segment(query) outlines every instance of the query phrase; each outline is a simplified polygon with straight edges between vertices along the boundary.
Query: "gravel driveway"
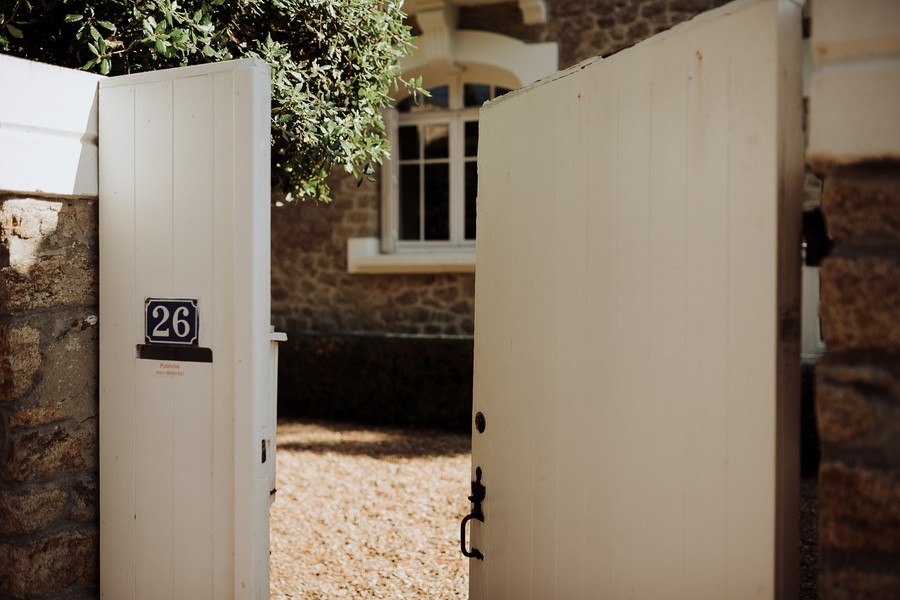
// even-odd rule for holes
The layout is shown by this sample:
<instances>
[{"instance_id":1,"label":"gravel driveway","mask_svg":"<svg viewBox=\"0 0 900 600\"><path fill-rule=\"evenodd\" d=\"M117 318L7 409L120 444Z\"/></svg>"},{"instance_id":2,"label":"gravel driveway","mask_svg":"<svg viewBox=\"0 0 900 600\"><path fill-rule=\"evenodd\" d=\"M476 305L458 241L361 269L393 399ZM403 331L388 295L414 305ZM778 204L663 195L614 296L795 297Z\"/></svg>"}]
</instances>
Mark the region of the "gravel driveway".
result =
<instances>
[{"instance_id":1,"label":"gravel driveway","mask_svg":"<svg viewBox=\"0 0 900 600\"><path fill-rule=\"evenodd\" d=\"M466 598L468 594L468 562L459 551L459 522L469 509L470 443L468 436L442 433L414 432L319 423L279 422L277 437L277 495L271 511L271 599L400 598Z\"/></svg>"},{"instance_id":2,"label":"gravel driveway","mask_svg":"<svg viewBox=\"0 0 900 600\"><path fill-rule=\"evenodd\" d=\"M443 599L468 597L468 562L459 551L459 523L470 508L468 500L470 473L470 439L464 435L383 429L319 423L283 422L278 425L277 496L271 512L272 539L270 597L275 599L404 598ZM803 480L801 500L800 599L817 598L817 499L815 480Z\"/></svg>"}]
</instances>

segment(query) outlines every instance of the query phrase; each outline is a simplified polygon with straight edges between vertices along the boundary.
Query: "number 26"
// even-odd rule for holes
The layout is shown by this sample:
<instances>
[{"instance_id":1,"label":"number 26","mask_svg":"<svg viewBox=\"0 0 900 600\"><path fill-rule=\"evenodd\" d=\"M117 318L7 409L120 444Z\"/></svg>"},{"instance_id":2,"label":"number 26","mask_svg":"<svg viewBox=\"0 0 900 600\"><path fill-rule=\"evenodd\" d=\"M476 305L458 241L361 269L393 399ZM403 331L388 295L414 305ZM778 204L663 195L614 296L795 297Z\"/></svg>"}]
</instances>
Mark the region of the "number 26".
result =
<instances>
[{"instance_id":1,"label":"number 26","mask_svg":"<svg viewBox=\"0 0 900 600\"><path fill-rule=\"evenodd\" d=\"M174 313L171 317L171 328L173 329L175 337L180 338L187 336L190 331L190 323L185 319L189 315L189 311L187 307L182 306L175 309ZM169 337L170 333L169 325L170 321L170 313L168 308L162 305L158 305L153 308L152 313L154 319L160 319L152 332L153 336Z\"/></svg>"}]
</instances>

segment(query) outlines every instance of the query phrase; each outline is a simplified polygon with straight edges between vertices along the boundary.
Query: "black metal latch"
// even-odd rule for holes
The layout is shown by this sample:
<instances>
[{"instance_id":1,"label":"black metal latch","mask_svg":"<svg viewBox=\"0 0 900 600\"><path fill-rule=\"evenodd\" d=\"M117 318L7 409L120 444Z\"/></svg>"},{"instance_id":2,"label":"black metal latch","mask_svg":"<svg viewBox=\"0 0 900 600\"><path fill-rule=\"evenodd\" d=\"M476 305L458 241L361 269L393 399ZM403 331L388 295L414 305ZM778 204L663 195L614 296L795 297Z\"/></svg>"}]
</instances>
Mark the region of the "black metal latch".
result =
<instances>
[{"instance_id":1,"label":"black metal latch","mask_svg":"<svg viewBox=\"0 0 900 600\"><path fill-rule=\"evenodd\" d=\"M468 497L469 501L473 503L473 508L469 515L464 517L461 524L460 543L462 554L467 557L483 560L484 556L478 549L472 548L470 552L466 547L466 525L469 520L474 519L484 523L484 515L482 505L486 495L486 488L481 482L482 471L480 467L476 467L476 480L471 482L472 495Z\"/></svg>"}]
</instances>

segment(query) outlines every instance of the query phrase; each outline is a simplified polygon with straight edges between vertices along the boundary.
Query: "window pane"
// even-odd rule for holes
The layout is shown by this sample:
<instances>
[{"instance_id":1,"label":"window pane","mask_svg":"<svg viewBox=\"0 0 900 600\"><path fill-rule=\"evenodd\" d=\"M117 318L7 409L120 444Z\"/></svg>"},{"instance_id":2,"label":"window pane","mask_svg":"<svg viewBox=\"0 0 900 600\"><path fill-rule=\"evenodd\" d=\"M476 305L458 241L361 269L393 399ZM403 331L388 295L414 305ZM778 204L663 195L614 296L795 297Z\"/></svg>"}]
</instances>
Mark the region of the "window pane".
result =
<instances>
[{"instance_id":1,"label":"window pane","mask_svg":"<svg viewBox=\"0 0 900 600\"><path fill-rule=\"evenodd\" d=\"M429 89L430 97L424 98L425 104L431 107L445 109L449 108L449 86L445 85Z\"/></svg>"},{"instance_id":2,"label":"window pane","mask_svg":"<svg viewBox=\"0 0 900 600\"><path fill-rule=\"evenodd\" d=\"M395 106L397 111L401 113L406 113L411 112L412 108L416 105L416 101L413 96L409 96L404 99L397 102ZM421 98L418 99L421 101Z\"/></svg>"},{"instance_id":3,"label":"window pane","mask_svg":"<svg viewBox=\"0 0 900 600\"><path fill-rule=\"evenodd\" d=\"M496 87L495 89L494 98L500 97L501 96L512 91L511 89L500 87Z\"/></svg>"},{"instance_id":4,"label":"window pane","mask_svg":"<svg viewBox=\"0 0 900 600\"><path fill-rule=\"evenodd\" d=\"M449 126L446 124L437 124L435 125L427 125L424 127L425 131L425 158L447 158L449 155Z\"/></svg>"},{"instance_id":5,"label":"window pane","mask_svg":"<svg viewBox=\"0 0 900 600\"><path fill-rule=\"evenodd\" d=\"M465 166L465 239L470 240L474 240L476 236L476 213L477 185L477 163L474 161L468 161Z\"/></svg>"},{"instance_id":6,"label":"window pane","mask_svg":"<svg viewBox=\"0 0 900 600\"><path fill-rule=\"evenodd\" d=\"M491 99L490 86L486 84L464 84L464 107L479 107L485 102Z\"/></svg>"},{"instance_id":7,"label":"window pane","mask_svg":"<svg viewBox=\"0 0 900 600\"><path fill-rule=\"evenodd\" d=\"M449 240L449 164L445 163L425 165L425 178L424 182L425 196L425 240Z\"/></svg>"},{"instance_id":8,"label":"window pane","mask_svg":"<svg viewBox=\"0 0 900 600\"><path fill-rule=\"evenodd\" d=\"M431 95L427 97L421 94L414 96L409 96L396 103L396 109L401 113L405 113L428 112L436 110L446 110L449 106L449 86L439 86L428 90Z\"/></svg>"},{"instance_id":9,"label":"window pane","mask_svg":"<svg viewBox=\"0 0 900 600\"><path fill-rule=\"evenodd\" d=\"M419 146L419 138L418 127L413 125L399 127L399 156L401 160L410 159L417 159L420 157Z\"/></svg>"},{"instance_id":10,"label":"window pane","mask_svg":"<svg viewBox=\"0 0 900 600\"><path fill-rule=\"evenodd\" d=\"M478 138L478 121L470 121L465 123L465 156L469 157L473 157L477 156Z\"/></svg>"},{"instance_id":11,"label":"window pane","mask_svg":"<svg viewBox=\"0 0 900 600\"><path fill-rule=\"evenodd\" d=\"M399 214L399 236L401 240L420 240L420 166L416 165L400 165Z\"/></svg>"}]
</instances>

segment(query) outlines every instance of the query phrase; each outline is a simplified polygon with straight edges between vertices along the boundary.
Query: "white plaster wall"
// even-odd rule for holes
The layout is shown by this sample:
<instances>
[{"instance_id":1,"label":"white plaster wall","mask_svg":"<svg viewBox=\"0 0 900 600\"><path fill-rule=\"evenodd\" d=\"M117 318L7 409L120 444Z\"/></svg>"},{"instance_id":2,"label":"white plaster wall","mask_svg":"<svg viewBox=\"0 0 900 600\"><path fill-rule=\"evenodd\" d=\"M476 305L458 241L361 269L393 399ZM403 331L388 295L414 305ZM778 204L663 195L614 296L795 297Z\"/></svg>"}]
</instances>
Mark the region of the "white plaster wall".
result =
<instances>
[{"instance_id":1,"label":"white plaster wall","mask_svg":"<svg viewBox=\"0 0 900 600\"><path fill-rule=\"evenodd\" d=\"M98 134L97 85L102 76L6 56L0 56L0 191L53 195L96 196L98 191Z\"/></svg>"},{"instance_id":2,"label":"white plaster wall","mask_svg":"<svg viewBox=\"0 0 900 600\"><path fill-rule=\"evenodd\" d=\"M895 0L815 0L812 4L812 30L811 49L815 65L810 84L810 128L808 154L811 162L825 162L835 164L850 164L866 160L900 159L900 3Z\"/></svg>"}]
</instances>

